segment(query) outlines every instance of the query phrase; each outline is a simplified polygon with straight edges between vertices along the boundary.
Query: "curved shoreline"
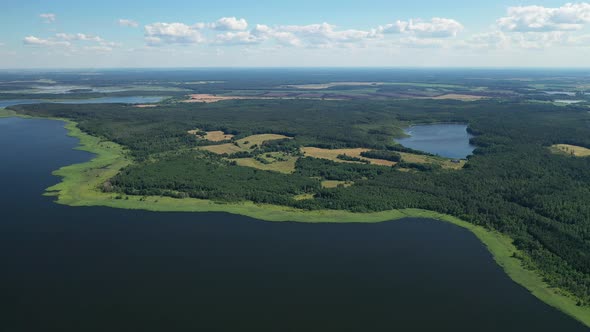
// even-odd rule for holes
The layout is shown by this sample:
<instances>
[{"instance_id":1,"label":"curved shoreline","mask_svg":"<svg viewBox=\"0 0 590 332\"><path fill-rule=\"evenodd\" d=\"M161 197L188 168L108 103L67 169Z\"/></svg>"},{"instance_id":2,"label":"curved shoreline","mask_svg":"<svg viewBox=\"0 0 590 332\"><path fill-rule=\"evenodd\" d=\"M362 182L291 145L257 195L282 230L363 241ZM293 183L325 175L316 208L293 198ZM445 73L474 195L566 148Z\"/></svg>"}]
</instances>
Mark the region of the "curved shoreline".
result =
<instances>
[{"instance_id":1,"label":"curved shoreline","mask_svg":"<svg viewBox=\"0 0 590 332\"><path fill-rule=\"evenodd\" d=\"M82 132L73 121L65 119L53 119L65 122L68 135L79 139L79 145L76 149L93 153L95 156L87 162L66 166L52 173L62 178L61 182L47 189L45 196L56 196L56 203L72 206L102 206L126 209L138 209L151 211L188 212L224 212L242 215L266 221L281 222L286 221L316 223L322 222L343 223L372 223L396 220L413 217L434 219L447 222L469 230L487 247L497 264L501 266L511 279L528 290L543 302L565 313L590 327L590 308L577 306L575 298L561 290L548 286L536 271L525 269L516 255L525 255L515 247L511 238L503 234L466 222L455 217L431 211L416 209L406 209L367 213L356 213L340 210L327 210L309 211L286 207L248 202L240 203L217 203L212 201L191 198L183 199L154 196L145 197L127 196L117 199L115 194L98 191L100 185L131 163L122 147L116 143L105 141Z\"/></svg>"}]
</instances>

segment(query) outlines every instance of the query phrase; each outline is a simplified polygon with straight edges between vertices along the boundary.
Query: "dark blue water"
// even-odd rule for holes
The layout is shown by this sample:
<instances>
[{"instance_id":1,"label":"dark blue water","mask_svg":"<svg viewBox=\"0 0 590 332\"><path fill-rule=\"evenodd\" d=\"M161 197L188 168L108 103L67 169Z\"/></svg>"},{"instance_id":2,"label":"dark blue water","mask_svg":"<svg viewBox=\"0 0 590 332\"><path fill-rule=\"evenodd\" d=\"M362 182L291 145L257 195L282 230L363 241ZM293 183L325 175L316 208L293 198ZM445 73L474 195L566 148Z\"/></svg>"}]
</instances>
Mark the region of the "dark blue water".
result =
<instances>
[{"instance_id":1,"label":"dark blue water","mask_svg":"<svg viewBox=\"0 0 590 332\"><path fill-rule=\"evenodd\" d=\"M404 132L411 136L395 140L404 146L417 150L426 152L448 158L463 159L472 153L475 147L468 142L472 136L467 131L467 125L457 124L435 124L431 125L420 125L412 126Z\"/></svg>"},{"instance_id":2,"label":"dark blue water","mask_svg":"<svg viewBox=\"0 0 590 332\"><path fill-rule=\"evenodd\" d=\"M58 100L60 101L47 100L33 99L20 99L4 100L0 100L0 107L6 107L21 104L53 103L72 104L82 104L105 103L124 103L131 104L152 103L156 103L164 99L164 97L138 96L132 96L128 97L107 97L84 99Z\"/></svg>"},{"instance_id":3,"label":"dark blue water","mask_svg":"<svg viewBox=\"0 0 590 332\"><path fill-rule=\"evenodd\" d=\"M375 224L322 224L274 223L221 213L158 213L97 207L77 208L58 205L42 195L44 188L58 181L49 173L60 166L87 160L91 154L71 149L77 144L56 120L0 119L0 198L2 213L0 220L0 331L345 331L587 331L579 323L538 300L508 278L477 239L467 231L445 223L424 219L413 219Z\"/></svg>"}]
</instances>

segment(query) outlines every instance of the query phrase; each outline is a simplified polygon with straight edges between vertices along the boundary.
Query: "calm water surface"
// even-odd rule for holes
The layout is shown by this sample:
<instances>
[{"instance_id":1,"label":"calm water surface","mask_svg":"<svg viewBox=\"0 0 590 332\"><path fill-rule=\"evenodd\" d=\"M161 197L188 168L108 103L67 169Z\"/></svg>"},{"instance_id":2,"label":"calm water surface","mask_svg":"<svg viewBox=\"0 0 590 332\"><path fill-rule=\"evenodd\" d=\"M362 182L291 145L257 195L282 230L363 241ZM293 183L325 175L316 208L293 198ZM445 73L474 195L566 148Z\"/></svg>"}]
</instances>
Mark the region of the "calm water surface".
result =
<instances>
[{"instance_id":1,"label":"calm water surface","mask_svg":"<svg viewBox=\"0 0 590 332\"><path fill-rule=\"evenodd\" d=\"M396 141L404 146L417 150L426 152L448 158L464 159L474 151L475 147L468 142L473 136L467 132L467 125L459 124L433 124L431 125L418 125L409 127L405 132L409 137L398 139Z\"/></svg>"},{"instance_id":2,"label":"calm water surface","mask_svg":"<svg viewBox=\"0 0 590 332\"><path fill-rule=\"evenodd\" d=\"M67 136L60 121L11 119L0 119L0 199L3 216L0 220L0 331L353 331L587 331L581 324L539 301L507 277L477 239L467 231L441 222L423 219L413 219L375 224L325 224L271 223L223 213L157 213L96 207L78 208L55 205L50 198L41 196L44 189L58 181L49 172L63 165L85 161L91 156L86 152L72 150L77 141Z\"/></svg>"},{"instance_id":3,"label":"calm water surface","mask_svg":"<svg viewBox=\"0 0 590 332\"><path fill-rule=\"evenodd\" d=\"M132 96L128 97L111 97L91 98L87 99L65 100L53 101L49 100L31 99L22 99L0 100L0 107L6 107L21 104L30 104L43 103L45 102L50 103L73 104L81 104L104 103L126 103L130 104L149 103L155 103L160 101L164 99L164 97L138 96Z\"/></svg>"}]
</instances>

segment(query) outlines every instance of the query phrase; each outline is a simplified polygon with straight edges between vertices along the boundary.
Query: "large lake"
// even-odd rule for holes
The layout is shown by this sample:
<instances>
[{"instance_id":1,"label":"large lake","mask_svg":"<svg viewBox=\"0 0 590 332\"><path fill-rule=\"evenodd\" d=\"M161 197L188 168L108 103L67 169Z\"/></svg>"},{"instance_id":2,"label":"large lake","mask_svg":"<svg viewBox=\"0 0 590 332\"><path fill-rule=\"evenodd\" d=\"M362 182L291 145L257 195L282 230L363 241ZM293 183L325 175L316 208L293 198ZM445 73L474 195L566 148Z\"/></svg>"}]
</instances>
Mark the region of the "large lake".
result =
<instances>
[{"instance_id":1,"label":"large lake","mask_svg":"<svg viewBox=\"0 0 590 332\"><path fill-rule=\"evenodd\" d=\"M461 124L433 124L431 125L418 125L410 127L404 131L409 137L398 139L396 141L404 146L417 150L426 152L448 158L463 159L470 155L476 147L468 143L472 136L467 131L467 125Z\"/></svg>"},{"instance_id":2,"label":"large lake","mask_svg":"<svg viewBox=\"0 0 590 332\"><path fill-rule=\"evenodd\" d=\"M29 99L22 99L0 100L0 107L6 107L21 104L53 103L72 104L81 104L104 103L123 103L132 104L151 103L155 103L160 101L164 99L164 97L142 96L129 96L127 97L102 97L98 98L59 100L51 100Z\"/></svg>"},{"instance_id":3,"label":"large lake","mask_svg":"<svg viewBox=\"0 0 590 332\"><path fill-rule=\"evenodd\" d=\"M508 278L481 243L469 231L441 222L424 219L412 219L374 224L313 224L264 222L245 217L220 213L160 213L94 207L76 208L53 204L51 198L41 196L45 188L59 181L49 173L61 166L87 160L92 155L74 149L78 140L67 136L62 123L53 120L0 119L0 198L2 213L0 220L0 328L4 331L393 331L588 331L581 324L538 300Z\"/></svg>"}]
</instances>

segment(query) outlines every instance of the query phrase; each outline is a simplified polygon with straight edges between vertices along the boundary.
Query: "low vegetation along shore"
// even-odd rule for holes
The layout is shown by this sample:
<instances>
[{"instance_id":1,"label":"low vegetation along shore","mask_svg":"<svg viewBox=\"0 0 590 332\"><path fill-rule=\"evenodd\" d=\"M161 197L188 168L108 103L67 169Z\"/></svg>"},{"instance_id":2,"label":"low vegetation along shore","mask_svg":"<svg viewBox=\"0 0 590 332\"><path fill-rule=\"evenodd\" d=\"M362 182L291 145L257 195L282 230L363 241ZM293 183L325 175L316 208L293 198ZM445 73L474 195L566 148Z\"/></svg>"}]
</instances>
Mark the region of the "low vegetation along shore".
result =
<instances>
[{"instance_id":1,"label":"low vegetation along shore","mask_svg":"<svg viewBox=\"0 0 590 332\"><path fill-rule=\"evenodd\" d=\"M73 206L105 206L117 208L151 210L149 211L225 212L243 215L258 219L271 221L320 222L357 222L374 223L411 217L437 219L468 229L484 243L496 261L514 281L528 289L531 293L546 303L590 326L590 308L576 305L576 300L560 289L549 287L536 272L523 267L522 261L527 256L514 246L512 239L498 232L471 224L451 216L419 209L405 209L368 213L356 213L340 210L320 210L310 211L273 205L255 204L250 202L236 203L218 203L213 201L190 198L180 199L156 196L131 196L104 192L100 189L103 184L132 162L125 150L120 145L91 136L81 131L74 122L64 119L69 135L80 139L80 149L96 154L89 162L62 167L53 174L62 177L62 182L47 189L46 195L56 197L57 203ZM11 116L15 113L0 110L0 116Z\"/></svg>"}]
</instances>

